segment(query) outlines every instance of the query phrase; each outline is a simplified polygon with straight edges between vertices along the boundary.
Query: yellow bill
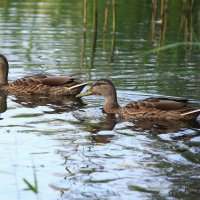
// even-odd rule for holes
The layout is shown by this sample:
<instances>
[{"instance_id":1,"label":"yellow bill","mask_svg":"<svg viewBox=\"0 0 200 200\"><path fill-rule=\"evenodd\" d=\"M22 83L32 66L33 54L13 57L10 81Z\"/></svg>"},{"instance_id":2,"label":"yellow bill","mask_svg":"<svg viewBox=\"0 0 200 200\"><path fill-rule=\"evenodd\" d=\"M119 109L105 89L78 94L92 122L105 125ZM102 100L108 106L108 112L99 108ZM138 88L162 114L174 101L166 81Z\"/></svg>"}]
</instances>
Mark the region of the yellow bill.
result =
<instances>
[{"instance_id":1,"label":"yellow bill","mask_svg":"<svg viewBox=\"0 0 200 200\"><path fill-rule=\"evenodd\" d=\"M89 89L85 92L79 94L75 97L81 98L79 97L88 96L94 94L92 90L90 89L92 88Z\"/></svg>"}]
</instances>

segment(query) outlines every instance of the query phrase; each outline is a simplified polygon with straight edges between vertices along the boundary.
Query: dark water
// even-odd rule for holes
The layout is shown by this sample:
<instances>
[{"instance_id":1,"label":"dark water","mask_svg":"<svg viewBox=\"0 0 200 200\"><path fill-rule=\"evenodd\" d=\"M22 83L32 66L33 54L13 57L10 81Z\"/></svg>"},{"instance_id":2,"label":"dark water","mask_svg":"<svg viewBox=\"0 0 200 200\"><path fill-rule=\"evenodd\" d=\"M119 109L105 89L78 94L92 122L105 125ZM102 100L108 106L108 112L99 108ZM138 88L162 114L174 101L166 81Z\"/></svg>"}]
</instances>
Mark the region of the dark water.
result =
<instances>
[{"instance_id":1,"label":"dark water","mask_svg":"<svg viewBox=\"0 0 200 200\"><path fill-rule=\"evenodd\" d=\"M29 99L10 95L6 97L1 94L0 135L0 198L5 200L16 199L181 199L198 199L200 195L200 130L198 122L186 126L182 124L140 124L118 121L102 114L101 109L104 99L94 96L86 97L81 101L67 98L55 99ZM161 25L157 23L152 23L153 18L151 1L126 1L118 0L116 7L116 29L114 34L112 24L112 6L109 6L109 17L107 31L103 32L104 22L104 13L107 1L98 2L98 22L95 33L93 22L93 1L88 1L87 10L87 28L83 24L83 1L74 0L66 1L59 0L53 1L28 0L28 1L0 0L0 39L1 53L6 55L10 64L9 81L30 74L39 73L62 74L75 74L83 81L89 81L104 77L112 79L118 91L118 99L120 104L124 105L131 101L155 95L161 95L187 98L199 105L200 61L199 47L189 45L176 47L157 53L139 56L144 52L159 46L180 42L198 42L200 26L199 15L199 1L193 1L192 10L188 8L190 4L184 4L179 0L171 2L168 8L167 22L165 31L160 30ZM36 172L39 194L26 190L27 186L23 180L24 178L33 185ZM160 8L158 8L155 20L159 20L159 14Z\"/></svg>"}]
</instances>

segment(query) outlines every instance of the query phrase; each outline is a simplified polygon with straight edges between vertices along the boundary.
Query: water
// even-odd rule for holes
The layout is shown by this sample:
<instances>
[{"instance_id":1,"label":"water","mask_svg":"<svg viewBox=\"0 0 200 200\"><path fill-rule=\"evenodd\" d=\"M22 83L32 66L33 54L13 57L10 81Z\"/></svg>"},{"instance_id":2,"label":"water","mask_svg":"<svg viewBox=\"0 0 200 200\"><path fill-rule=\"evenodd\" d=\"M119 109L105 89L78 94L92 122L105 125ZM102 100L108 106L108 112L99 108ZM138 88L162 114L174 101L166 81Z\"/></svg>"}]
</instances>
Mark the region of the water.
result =
<instances>
[{"instance_id":1,"label":"water","mask_svg":"<svg viewBox=\"0 0 200 200\"><path fill-rule=\"evenodd\" d=\"M32 99L10 95L6 97L1 94L0 103L0 164L0 197L5 200L24 199L188 199L198 199L200 194L199 186L200 180L199 166L200 162L200 131L198 122L193 124L165 124L161 123L153 124L149 123L141 124L117 120L104 115L101 110L103 98L94 96L85 97L80 101L70 98L48 99ZM131 101L157 95L172 96L191 99L194 103L199 104L199 50L197 46L188 47L181 46L156 54L152 54L142 57L137 55L160 45L160 25L156 24L156 29L152 29L152 15L150 1L130 1L126 3L121 0L117 1L116 14L116 35L112 33L111 16L107 30L103 35L103 15L106 2L102 1L98 6L99 17L96 41L92 29L92 13L93 5L92 1L88 1L88 16L87 29L83 25L83 2L76 0L66 1L30 1L0 0L0 39L1 53L5 54L10 63L9 80L11 81L26 75L38 73L63 74L74 74L83 81L89 81L104 77L111 78L117 87L119 104L125 105ZM199 35L198 1L194 2L192 14L184 10L180 1L175 1L169 8L167 27L163 44L169 44L186 40L198 41ZM39 193L37 194L27 189L24 179L34 185L34 173L36 173ZM183 19L188 20L191 26L187 27ZM186 38L192 31L193 39ZM181 29L181 24L185 25L185 29Z\"/></svg>"}]
</instances>

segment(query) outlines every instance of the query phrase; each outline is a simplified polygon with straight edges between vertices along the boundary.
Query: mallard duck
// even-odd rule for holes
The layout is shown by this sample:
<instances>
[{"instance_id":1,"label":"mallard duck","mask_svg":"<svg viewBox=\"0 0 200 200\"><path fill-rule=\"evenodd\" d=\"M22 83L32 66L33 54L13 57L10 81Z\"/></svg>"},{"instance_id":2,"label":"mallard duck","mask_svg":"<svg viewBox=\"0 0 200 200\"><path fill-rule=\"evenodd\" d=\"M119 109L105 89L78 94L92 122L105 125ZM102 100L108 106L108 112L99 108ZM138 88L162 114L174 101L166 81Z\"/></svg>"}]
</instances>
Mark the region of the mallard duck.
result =
<instances>
[{"instance_id":1,"label":"mallard duck","mask_svg":"<svg viewBox=\"0 0 200 200\"><path fill-rule=\"evenodd\" d=\"M89 90L76 96L81 97L90 95L94 94L103 96L105 99L103 110L105 113L112 114L118 114L123 117L134 120L144 119L151 120L181 120L188 121L196 119L200 113L200 109L196 109L189 105L188 100L176 100L168 98L148 98L143 100L137 101L130 103L124 107L122 107L118 104L116 90L114 84L110 80L104 79L100 79L93 84Z\"/></svg>"},{"instance_id":2,"label":"mallard duck","mask_svg":"<svg viewBox=\"0 0 200 200\"><path fill-rule=\"evenodd\" d=\"M80 93L83 88L85 87L86 83L80 83L76 81L73 77L67 76L54 76L39 74L31 76L27 76L23 78L19 79L16 80L11 83L8 83L8 77L9 65L7 60L5 56L1 54L0 55L0 89L1 91L5 91L9 93L20 94L34 94L55 95L74 95L74 96Z\"/></svg>"}]
</instances>

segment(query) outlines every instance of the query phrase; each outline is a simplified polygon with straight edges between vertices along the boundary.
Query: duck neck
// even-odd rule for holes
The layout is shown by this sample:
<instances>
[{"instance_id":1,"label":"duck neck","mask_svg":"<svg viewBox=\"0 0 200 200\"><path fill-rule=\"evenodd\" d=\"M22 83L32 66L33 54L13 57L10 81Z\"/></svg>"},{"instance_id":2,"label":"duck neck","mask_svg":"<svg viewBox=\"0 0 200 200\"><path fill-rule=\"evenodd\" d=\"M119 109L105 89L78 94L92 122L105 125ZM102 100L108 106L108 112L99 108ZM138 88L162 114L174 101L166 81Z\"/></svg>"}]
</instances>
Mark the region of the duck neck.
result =
<instances>
[{"instance_id":1,"label":"duck neck","mask_svg":"<svg viewBox=\"0 0 200 200\"><path fill-rule=\"evenodd\" d=\"M107 96L106 96L104 105L103 110L107 113L116 113L117 111L120 107L120 105L118 103L117 98L116 91L115 91L111 93Z\"/></svg>"},{"instance_id":2,"label":"duck neck","mask_svg":"<svg viewBox=\"0 0 200 200\"><path fill-rule=\"evenodd\" d=\"M8 83L8 64L9 63L5 62L5 60L0 59L0 86L3 85L7 85Z\"/></svg>"}]
</instances>

